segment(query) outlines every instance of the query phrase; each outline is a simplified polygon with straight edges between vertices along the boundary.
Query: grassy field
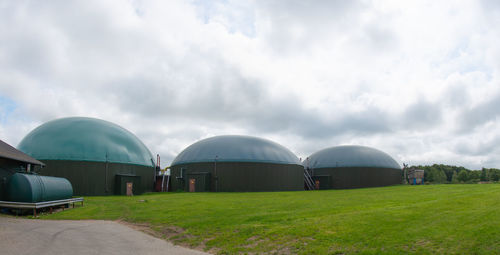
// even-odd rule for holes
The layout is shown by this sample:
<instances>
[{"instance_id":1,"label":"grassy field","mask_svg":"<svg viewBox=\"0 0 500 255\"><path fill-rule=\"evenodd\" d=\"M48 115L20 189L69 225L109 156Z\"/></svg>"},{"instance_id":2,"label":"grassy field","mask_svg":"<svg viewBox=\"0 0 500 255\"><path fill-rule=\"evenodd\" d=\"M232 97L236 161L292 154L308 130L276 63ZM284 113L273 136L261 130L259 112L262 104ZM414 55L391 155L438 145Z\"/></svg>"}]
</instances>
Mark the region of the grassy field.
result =
<instances>
[{"instance_id":1,"label":"grassy field","mask_svg":"<svg viewBox=\"0 0 500 255\"><path fill-rule=\"evenodd\" d=\"M45 219L95 219L118 220L147 225L164 237L179 244L204 249L213 253L230 254L237 253L326 254L360 253L365 254L395 254L408 253L431 254L497 254L500 250L500 184L475 184L457 185L400 186L345 190L257 193L182 193L152 194L130 197L86 197L86 206L79 208L41 217Z\"/></svg>"}]
</instances>

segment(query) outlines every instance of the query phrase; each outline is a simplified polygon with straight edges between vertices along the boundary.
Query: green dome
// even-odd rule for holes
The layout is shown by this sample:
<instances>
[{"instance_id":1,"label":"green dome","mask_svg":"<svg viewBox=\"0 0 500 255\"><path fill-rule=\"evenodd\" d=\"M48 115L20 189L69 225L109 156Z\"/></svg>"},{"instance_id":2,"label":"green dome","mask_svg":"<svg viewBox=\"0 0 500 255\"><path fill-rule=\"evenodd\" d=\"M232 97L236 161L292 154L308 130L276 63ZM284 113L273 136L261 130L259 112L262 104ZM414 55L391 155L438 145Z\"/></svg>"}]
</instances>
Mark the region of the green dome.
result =
<instances>
[{"instance_id":1,"label":"green dome","mask_svg":"<svg viewBox=\"0 0 500 255\"><path fill-rule=\"evenodd\" d=\"M133 164L149 166L155 166L151 152L147 148L135 135L123 128L113 123L98 119L81 117L71 117L50 121L38 127L25 136L18 146L19 150L39 160L64 160L83 161L106 162Z\"/></svg>"}]
</instances>

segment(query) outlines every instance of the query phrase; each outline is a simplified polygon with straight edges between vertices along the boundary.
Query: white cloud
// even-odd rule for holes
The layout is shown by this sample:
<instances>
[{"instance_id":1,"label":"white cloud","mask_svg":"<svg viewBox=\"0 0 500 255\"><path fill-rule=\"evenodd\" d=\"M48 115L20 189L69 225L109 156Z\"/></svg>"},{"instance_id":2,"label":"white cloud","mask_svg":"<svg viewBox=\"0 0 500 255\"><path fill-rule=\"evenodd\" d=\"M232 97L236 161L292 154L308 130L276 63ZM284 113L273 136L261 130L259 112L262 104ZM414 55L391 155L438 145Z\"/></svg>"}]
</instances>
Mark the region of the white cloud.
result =
<instances>
[{"instance_id":1,"label":"white cloud","mask_svg":"<svg viewBox=\"0 0 500 255\"><path fill-rule=\"evenodd\" d=\"M500 166L495 145L500 133L496 127L500 125L498 105L500 65L500 31L495 27L500 19L500 9L494 1L435 2L363 1L308 2L300 1L255 1L243 3L239 1L128 1L64 1L48 2L17 1L0 3L0 137L15 146L33 127L51 119L69 116L92 116L115 122L138 135L153 152L163 156L162 165L166 166L182 149L195 141L212 135L229 134L247 134L270 138L286 146L303 158L319 149L340 144L361 144L375 147L390 153L399 161L414 164L447 163L475 168ZM14 109L1 102L14 102Z\"/></svg>"}]
</instances>

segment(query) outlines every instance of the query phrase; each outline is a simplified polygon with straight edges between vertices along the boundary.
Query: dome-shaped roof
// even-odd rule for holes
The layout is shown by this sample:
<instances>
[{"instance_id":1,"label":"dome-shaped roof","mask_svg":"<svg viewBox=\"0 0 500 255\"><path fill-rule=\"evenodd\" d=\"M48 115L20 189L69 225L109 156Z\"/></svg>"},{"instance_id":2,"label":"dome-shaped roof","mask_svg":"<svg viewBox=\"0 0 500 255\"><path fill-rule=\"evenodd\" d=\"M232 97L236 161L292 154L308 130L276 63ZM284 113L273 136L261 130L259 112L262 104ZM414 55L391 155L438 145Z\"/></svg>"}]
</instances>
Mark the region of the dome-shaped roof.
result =
<instances>
[{"instance_id":1,"label":"dome-shaped roof","mask_svg":"<svg viewBox=\"0 0 500 255\"><path fill-rule=\"evenodd\" d=\"M123 163L150 166L154 166L154 161L150 151L147 148L135 135L123 128L113 123L98 119L82 117L72 117L68 118L57 119L43 124L31 131L19 144L18 149L31 156L39 160L67 160Z\"/></svg>"},{"instance_id":2,"label":"dome-shaped roof","mask_svg":"<svg viewBox=\"0 0 500 255\"><path fill-rule=\"evenodd\" d=\"M340 146L323 149L313 154L302 163L307 167L312 168L324 168L347 167L367 167L384 168L401 169L400 165L390 156L384 152L370 147L349 145L351 146Z\"/></svg>"},{"instance_id":3,"label":"dome-shaped roof","mask_svg":"<svg viewBox=\"0 0 500 255\"><path fill-rule=\"evenodd\" d=\"M172 166L186 163L207 162L214 162L217 156L217 162L252 162L267 163L290 164L296 164L300 165L300 162L296 155L286 148L274 142L264 139L255 137L234 135L227 135L223 136L216 136L199 141L191 145L182 151L172 162Z\"/></svg>"}]
</instances>

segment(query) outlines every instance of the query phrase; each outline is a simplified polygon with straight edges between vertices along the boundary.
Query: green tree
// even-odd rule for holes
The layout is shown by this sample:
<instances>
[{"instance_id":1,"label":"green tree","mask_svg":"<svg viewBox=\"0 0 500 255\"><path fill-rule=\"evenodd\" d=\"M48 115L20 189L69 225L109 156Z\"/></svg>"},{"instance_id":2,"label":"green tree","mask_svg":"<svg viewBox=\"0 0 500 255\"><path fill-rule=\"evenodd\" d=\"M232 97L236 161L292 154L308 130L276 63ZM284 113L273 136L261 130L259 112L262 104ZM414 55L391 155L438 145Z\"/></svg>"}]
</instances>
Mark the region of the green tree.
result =
<instances>
[{"instance_id":1,"label":"green tree","mask_svg":"<svg viewBox=\"0 0 500 255\"><path fill-rule=\"evenodd\" d=\"M428 170L424 170L424 178L426 182L430 182L430 183L434 182L434 174L436 170L433 168L432 168Z\"/></svg>"},{"instance_id":2,"label":"green tree","mask_svg":"<svg viewBox=\"0 0 500 255\"><path fill-rule=\"evenodd\" d=\"M490 171L490 180L495 181L499 181L500 177L500 170L496 169L490 169L491 173Z\"/></svg>"},{"instance_id":3,"label":"green tree","mask_svg":"<svg viewBox=\"0 0 500 255\"><path fill-rule=\"evenodd\" d=\"M425 181L435 183L459 183L458 175L461 171L465 171L467 178L462 182L475 182L480 180L481 171L472 171L464 167L459 166L455 166L440 164L435 164L431 165L421 166L423 165L415 166L411 166L419 169L423 169L425 172ZM487 168L487 175L488 177L490 172ZM447 180L443 180L443 173L445 178ZM500 178L500 169L499 171L499 180Z\"/></svg>"},{"instance_id":4,"label":"green tree","mask_svg":"<svg viewBox=\"0 0 500 255\"><path fill-rule=\"evenodd\" d=\"M477 170L472 170L474 171L468 171L468 177L467 181L471 183L476 183L480 181L480 179L481 171Z\"/></svg>"},{"instance_id":5,"label":"green tree","mask_svg":"<svg viewBox=\"0 0 500 255\"><path fill-rule=\"evenodd\" d=\"M458 174L458 181L462 182L466 182L469 178L469 175L466 170L461 170Z\"/></svg>"},{"instance_id":6,"label":"green tree","mask_svg":"<svg viewBox=\"0 0 500 255\"><path fill-rule=\"evenodd\" d=\"M451 183L455 183L453 184L459 183L458 177L458 173L457 172L453 172L452 179L451 178Z\"/></svg>"},{"instance_id":7,"label":"green tree","mask_svg":"<svg viewBox=\"0 0 500 255\"><path fill-rule=\"evenodd\" d=\"M436 170L434 177L434 182L437 183L447 183L447 177L444 171L442 170Z\"/></svg>"},{"instance_id":8,"label":"green tree","mask_svg":"<svg viewBox=\"0 0 500 255\"><path fill-rule=\"evenodd\" d=\"M480 181L489 181L487 170L486 168L482 168L480 176Z\"/></svg>"}]
</instances>

